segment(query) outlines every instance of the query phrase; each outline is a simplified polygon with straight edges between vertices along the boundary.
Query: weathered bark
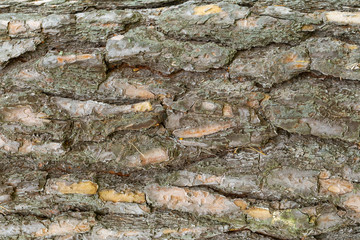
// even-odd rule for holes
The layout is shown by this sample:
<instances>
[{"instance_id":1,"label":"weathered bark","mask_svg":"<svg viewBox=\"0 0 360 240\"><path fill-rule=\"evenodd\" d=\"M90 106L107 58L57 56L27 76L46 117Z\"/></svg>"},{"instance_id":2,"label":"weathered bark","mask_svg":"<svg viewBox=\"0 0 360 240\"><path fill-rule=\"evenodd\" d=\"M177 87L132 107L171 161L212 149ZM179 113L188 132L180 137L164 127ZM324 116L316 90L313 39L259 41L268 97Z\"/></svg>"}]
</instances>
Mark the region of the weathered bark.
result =
<instances>
[{"instance_id":1,"label":"weathered bark","mask_svg":"<svg viewBox=\"0 0 360 240\"><path fill-rule=\"evenodd\" d=\"M0 4L0 173L0 239L52 238L57 239L359 239L360 210L360 47L360 3L356 0L279 1L271 0L178 1L174 0L72 1L9 1Z\"/></svg>"}]
</instances>

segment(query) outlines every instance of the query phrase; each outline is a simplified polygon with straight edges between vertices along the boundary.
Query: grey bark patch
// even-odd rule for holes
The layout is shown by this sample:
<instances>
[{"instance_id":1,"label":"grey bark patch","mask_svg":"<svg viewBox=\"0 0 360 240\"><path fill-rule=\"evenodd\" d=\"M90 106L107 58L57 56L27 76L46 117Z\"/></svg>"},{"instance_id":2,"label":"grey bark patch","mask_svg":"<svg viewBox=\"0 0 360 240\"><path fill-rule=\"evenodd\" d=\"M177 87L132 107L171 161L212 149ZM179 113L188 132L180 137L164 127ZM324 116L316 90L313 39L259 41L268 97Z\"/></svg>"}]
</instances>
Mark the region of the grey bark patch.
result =
<instances>
[{"instance_id":1,"label":"grey bark patch","mask_svg":"<svg viewBox=\"0 0 360 240\"><path fill-rule=\"evenodd\" d=\"M6 41L1 43L0 52L0 64L1 70L9 60L13 58L18 57L24 53L25 53L29 51L34 51L36 50L36 46L41 42L40 39L36 38L34 39L22 40L18 40Z\"/></svg>"},{"instance_id":2,"label":"grey bark patch","mask_svg":"<svg viewBox=\"0 0 360 240\"><path fill-rule=\"evenodd\" d=\"M103 1L25 0L17 1L3 0L0 7L0 178L0 239L54 238L59 239L241 239L357 239L360 207L359 94L359 3L354 0L290 1L266 0L180 1L171 0Z\"/></svg>"},{"instance_id":3,"label":"grey bark patch","mask_svg":"<svg viewBox=\"0 0 360 240\"><path fill-rule=\"evenodd\" d=\"M303 15L296 18L289 17L287 13L281 13L280 16L273 17L268 14L261 16L251 14L248 8L224 2L213 4L194 4L190 3L174 8L162 12L157 22L160 28L167 34L181 38L200 39L209 39L237 49L247 49L253 47L267 45L272 42L279 43L299 42L305 36L305 32L302 30L302 26L309 24L320 24L322 21Z\"/></svg>"},{"instance_id":4,"label":"grey bark patch","mask_svg":"<svg viewBox=\"0 0 360 240\"><path fill-rule=\"evenodd\" d=\"M107 59L110 63L125 62L131 65L147 65L155 69L168 74L181 69L188 71L205 72L212 68L219 68L228 64L234 54L234 50L221 47L213 43L199 44L184 43L177 41L166 39L163 34L150 28L139 27L128 32L124 35L114 37L108 40L106 48L107 52Z\"/></svg>"},{"instance_id":5,"label":"grey bark patch","mask_svg":"<svg viewBox=\"0 0 360 240\"><path fill-rule=\"evenodd\" d=\"M327 85L324 81L308 78L291 85L290 84L283 86L283 88L274 90L271 95L271 100L264 102L266 114L270 121L277 126L282 128L290 132L294 132L302 134L310 134L326 138L335 138L350 141L357 141L359 138L359 124L357 111L352 112L357 105L358 94L357 87L357 83L353 83L353 87L348 88L352 83L345 84L337 83L332 81ZM316 97L322 95L321 99ZM332 103L336 100L336 104ZM343 98L345 96L346 100Z\"/></svg>"}]
</instances>

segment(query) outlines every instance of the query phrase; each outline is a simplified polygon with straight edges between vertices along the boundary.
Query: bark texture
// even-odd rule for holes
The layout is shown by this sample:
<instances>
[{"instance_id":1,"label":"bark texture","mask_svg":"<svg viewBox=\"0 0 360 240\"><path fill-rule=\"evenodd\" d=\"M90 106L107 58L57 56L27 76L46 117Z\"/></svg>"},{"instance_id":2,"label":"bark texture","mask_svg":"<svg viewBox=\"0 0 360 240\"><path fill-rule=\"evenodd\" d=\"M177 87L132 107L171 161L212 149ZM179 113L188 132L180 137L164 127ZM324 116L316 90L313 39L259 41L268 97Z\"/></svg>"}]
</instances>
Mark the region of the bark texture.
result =
<instances>
[{"instance_id":1,"label":"bark texture","mask_svg":"<svg viewBox=\"0 0 360 240\"><path fill-rule=\"evenodd\" d=\"M0 7L0 239L263 239L360 239L360 211L360 2L356 0L226 0L222 1L142 0L14 0L2 0Z\"/></svg>"}]
</instances>

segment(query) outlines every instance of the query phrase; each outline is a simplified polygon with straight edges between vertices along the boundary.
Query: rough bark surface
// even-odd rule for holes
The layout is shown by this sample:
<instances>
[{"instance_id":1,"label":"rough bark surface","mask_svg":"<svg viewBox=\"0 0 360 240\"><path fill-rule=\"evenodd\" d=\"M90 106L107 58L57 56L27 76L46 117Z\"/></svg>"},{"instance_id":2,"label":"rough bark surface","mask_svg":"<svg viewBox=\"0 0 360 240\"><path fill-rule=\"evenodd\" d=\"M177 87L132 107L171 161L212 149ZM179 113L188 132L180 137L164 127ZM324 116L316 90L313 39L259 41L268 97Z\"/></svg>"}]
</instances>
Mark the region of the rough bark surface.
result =
<instances>
[{"instance_id":1,"label":"rough bark surface","mask_svg":"<svg viewBox=\"0 0 360 240\"><path fill-rule=\"evenodd\" d=\"M360 211L360 2L356 0L226 0L222 1L150 0L14 0L2 0L0 7L0 239L255 239L360 239Z\"/></svg>"}]
</instances>

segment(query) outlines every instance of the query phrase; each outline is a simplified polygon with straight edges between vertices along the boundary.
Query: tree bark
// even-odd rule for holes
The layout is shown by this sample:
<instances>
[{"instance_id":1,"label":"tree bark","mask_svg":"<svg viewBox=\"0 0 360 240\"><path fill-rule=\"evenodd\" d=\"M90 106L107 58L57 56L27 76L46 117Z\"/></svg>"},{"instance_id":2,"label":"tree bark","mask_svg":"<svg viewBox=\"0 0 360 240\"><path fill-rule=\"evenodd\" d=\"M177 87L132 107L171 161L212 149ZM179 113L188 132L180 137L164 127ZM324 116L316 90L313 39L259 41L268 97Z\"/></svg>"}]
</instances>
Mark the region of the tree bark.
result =
<instances>
[{"instance_id":1,"label":"tree bark","mask_svg":"<svg viewBox=\"0 0 360 240\"><path fill-rule=\"evenodd\" d=\"M279 1L271 0L178 1L174 0L72 1L33 0L17 1L4 0L0 6L0 224L0 239L358 239L360 216L360 47L360 3L356 0Z\"/></svg>"}]
</instances>

